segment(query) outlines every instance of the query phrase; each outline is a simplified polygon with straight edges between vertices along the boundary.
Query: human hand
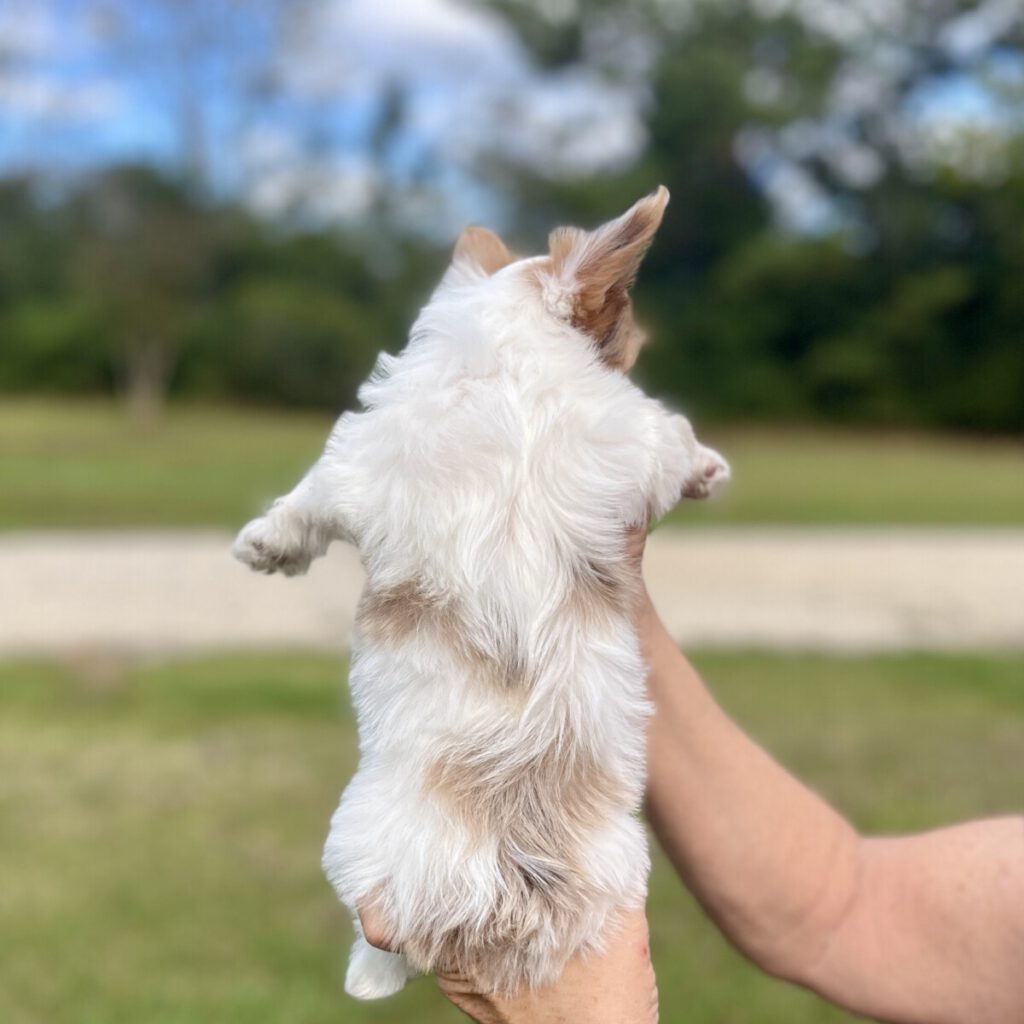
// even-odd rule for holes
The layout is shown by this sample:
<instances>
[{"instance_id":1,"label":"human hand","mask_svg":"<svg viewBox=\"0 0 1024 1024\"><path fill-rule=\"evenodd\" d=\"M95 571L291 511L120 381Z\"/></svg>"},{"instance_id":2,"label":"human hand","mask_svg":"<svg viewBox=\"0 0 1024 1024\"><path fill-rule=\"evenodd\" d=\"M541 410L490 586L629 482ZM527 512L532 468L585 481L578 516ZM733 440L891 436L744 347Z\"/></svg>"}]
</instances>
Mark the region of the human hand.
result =
<instances>
[{"instance_id":1,"label":"human hand","mask_svg":"<svg viewBox=\"0 0 1024 1024\"><path fill-rule=\"evenodd\" d=\"M642 1024L658 1024L658 1002L656 982L650 958L647 921L643 910L624 915L619 931L610 940L603 955L578 956L571 961L559 981L542 989L508 999L501 999L478 992L469 979L456 975L440 975L437 979L441 991L455 1006L479 1024ZM371 910L361 917L367 940L387 949L387 930Z\"/></svg>"},{"instance_id":2,"label":"human hand","mask_svg":"<svg viewBox=\"0 0 1024 1024\"><path fill-rule=\"evenodd\" d=\"M650 524L646 520L626 528L624 546L626 555L635 574L636 584L634 614L634 620L639 635L646 649L648 645L649 636L657 622L657 615L650 598L642 573L643 557Z\"/></svg>"}]
</instances>

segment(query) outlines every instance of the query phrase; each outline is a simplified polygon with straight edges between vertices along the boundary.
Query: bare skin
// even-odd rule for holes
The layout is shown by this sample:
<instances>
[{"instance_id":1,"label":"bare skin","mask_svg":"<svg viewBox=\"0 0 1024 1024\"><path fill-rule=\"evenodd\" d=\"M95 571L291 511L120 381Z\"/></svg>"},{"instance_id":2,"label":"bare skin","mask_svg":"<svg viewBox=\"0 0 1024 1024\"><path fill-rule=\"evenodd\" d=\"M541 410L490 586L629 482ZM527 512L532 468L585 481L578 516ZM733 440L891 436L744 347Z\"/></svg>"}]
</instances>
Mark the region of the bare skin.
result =
<instances>
[{"instance_id":1,"label":"bare skin","mask_svg":"<svg viewBox=\"0 0 1024 1024\"><path fill-rule=\"evenodd\" d=\"M480 1024L618 1024L658 1024L658 1001L655 977L650 958L647 922L642 911L628 916L603 956L574 959L556 984L511 1000L499 1000L476 993L465 978L439 977L438 982L443 993L461 1010Z\"/></svg>"},{"instance_id":2,"label":"bare skin","mask_svg":"<svg viewBox=\"0 0 1024 1024\"><path fill-rule=\"evenodd\" d=\"M1014 817L972 822L912 837L863 838L829 805L778 765L722 712L666 631L645 594L639 623L651 667L650 690L657 711L649 734L648 810L655 833L678 872L725 935L762 970L807 987L833 1003L861 1015L901 1024L1020 1024L1024 1019L1024 817Z\"/></svg>"},{"instance_id":3,"label":"bare skin","mask_svg":"<svg viewBox=\"0 0 1024 1024\"><path fill-rule=\"evenodd\" d=\"M724 714L663 626L645 590L641 591L636 622L650 668L649 692L656 711L649 733L648 813L658 839L680 875L724 934L762 970L805 987L844 1009L892 1024L1020 1024L1024 1019L1024 816L978 821L915 836L865 839L822 799L783 769ZM455 1005L481 1024L654 1024L657 1020L657 994L648 951L646 918L636 913L600 957L577 959L553 987L504 1002L476 993L465 979L438 978L442 990ZM386 948L386 931L371 916L363 920L368 938ZM635 530L628 540L639 564L646 531Z\"/></svg>"}]
</instances>

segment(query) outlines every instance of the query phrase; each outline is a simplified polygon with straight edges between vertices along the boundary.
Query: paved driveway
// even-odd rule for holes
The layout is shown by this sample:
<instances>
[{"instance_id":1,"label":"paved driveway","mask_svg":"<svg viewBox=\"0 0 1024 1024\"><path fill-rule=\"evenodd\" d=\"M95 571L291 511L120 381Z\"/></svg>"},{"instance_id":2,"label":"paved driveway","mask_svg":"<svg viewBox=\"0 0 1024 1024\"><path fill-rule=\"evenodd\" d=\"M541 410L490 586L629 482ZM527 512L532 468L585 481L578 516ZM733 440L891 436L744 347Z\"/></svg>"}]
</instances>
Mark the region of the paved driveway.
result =
<instances>
[{"instance_id":1,"label":"paved driveway","mask_svg":"<svg viewBox=\"0 0 1024 1024\"><path fill-rule=\"evenodd\" d=\"M653 596L674 635L689 645L860 651L906 649L1024 648L1024 530L889 530L747 529L675 531L664 529L650 539L645 567ZM230 557L230 535L212 532L19 534L0 536L0 654L36 654L101 649L145 653L267 648L339 649L347 644L363 575L353 551L339 545L306 576L290 579L254 575Z\"/></svg>"}]
</instances>

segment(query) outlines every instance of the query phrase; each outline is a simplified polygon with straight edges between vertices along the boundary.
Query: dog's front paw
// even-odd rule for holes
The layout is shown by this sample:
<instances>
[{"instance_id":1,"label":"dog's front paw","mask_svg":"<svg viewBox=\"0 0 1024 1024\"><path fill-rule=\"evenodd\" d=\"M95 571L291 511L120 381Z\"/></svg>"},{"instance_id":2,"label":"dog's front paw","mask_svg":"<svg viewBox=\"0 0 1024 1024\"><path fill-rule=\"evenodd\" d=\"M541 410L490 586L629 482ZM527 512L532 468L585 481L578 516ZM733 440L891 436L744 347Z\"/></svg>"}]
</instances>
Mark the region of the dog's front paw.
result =
<instances>
[{"instance_id":1,"label":"dog's front paw","mask_svg":"<svg viewBox=\"0 0 1024 1024\"><path fill-rule=\"evenodd\" d=\"M693 475L685 482L682 494L684 498L699 499L708 498L726 484L731 476L731 470L725 459L712 449L698 443Z\"/></svg>"},{"instance_id":2,"label":"dog's front paw","mask_svg":"<svg viewBox=\"0 0 1024 1024\"><path fill-rule=\"evenodd\" d=\"M289 525L285 516L272 510L268 515L252 521L241 530L233 545L233 555L256 571L269 574L279 572L289 576L303 573L308 570L312 557L304 543L303 530L293 525Z\"/></svg>"}]
</instances>

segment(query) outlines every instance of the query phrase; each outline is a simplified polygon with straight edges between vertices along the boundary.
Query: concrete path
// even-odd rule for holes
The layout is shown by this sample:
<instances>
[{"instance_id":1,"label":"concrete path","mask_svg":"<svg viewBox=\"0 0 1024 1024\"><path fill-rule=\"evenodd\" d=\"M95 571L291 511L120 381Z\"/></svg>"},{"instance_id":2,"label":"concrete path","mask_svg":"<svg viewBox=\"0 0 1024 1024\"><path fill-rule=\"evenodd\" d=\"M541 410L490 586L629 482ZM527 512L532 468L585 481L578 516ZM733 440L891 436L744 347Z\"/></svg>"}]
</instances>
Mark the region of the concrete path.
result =
<instances>
[{"instance_id":1,"label":"concrete path","mask_svg":"<svg viewBox=\"0 0 1024 1024\"><path fill-rule=\"evenodd\" d=\"M910 649L1024 648L1024 530L856 530L773 529L665 531L650 538L645 568L654 598L674 635L688 645L851 651ZM294 648L338 650L348 643L362 574L353 550L338 546L305 577L290 579L254 575L230 557L230 535L210 532L118 533L0 535L0 654L7 656L106 650L145 653Z\"/></svg>"}]
</instances>

